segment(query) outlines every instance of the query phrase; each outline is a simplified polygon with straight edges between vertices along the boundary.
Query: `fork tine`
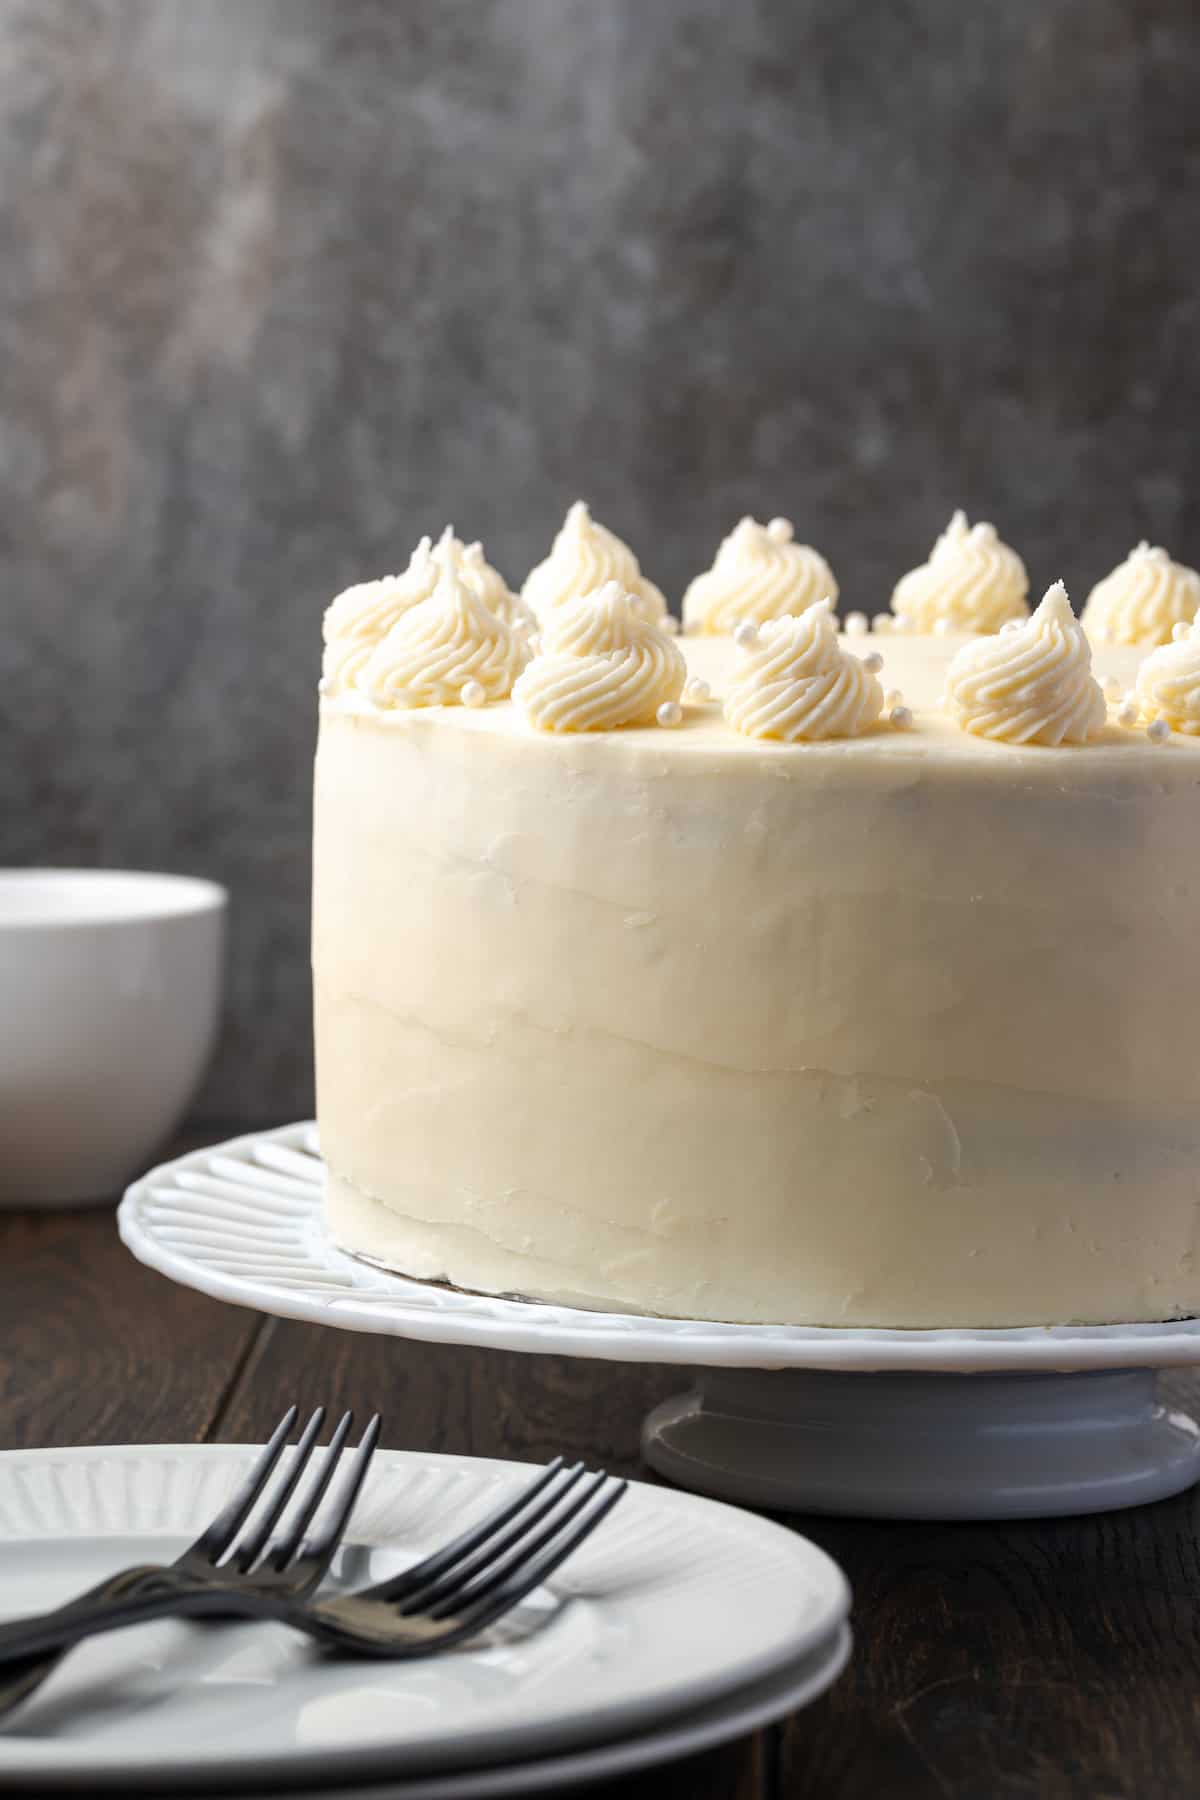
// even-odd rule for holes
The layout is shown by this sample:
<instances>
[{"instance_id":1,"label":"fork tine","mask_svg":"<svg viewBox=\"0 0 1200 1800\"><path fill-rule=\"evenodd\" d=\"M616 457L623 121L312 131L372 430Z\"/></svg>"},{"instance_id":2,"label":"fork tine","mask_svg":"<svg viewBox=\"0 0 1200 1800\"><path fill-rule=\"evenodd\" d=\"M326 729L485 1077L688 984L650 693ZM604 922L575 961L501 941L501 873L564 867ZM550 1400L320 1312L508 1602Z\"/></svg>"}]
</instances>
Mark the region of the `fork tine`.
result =
<instances>
[{"instance_id":1,"label":"fork tine","mask_svg":"<svg viewBox=\"0 0 1200 1800\"><path fill-rule=\"evenodd\" d=\"M475 1550L510 1521L543 1491L564 1466L564 1458L559 1454L515 1497L505 1502L450 1543L393 1579L372 1589L372 1597L382 1600L400 1599L437 1580L455 1564ZM574 1466L582 1471L582 1463Z\"/></svg>"},{"instance_id":2,"label":"fork tine","mask_svg":"<svg viewBox=\"0 0 1200 1800\"><path fill-rule=\"evenodd\" d=\"M275 1526L283 1514L311 1457L314 1446L324 1420L325 1408L319 1405L314 1411L295 1450L285 1478L276 1484L279 1492L271 1494L269 1504L262 1519L256 1520L252 1529L233 1544L230 1563L244 1574L258 1562Z\"/></svg>"},{"instance_id":3,"label":"fork tine","mask_svg":"<svg viewBox=\"0 0 1200 1800\"><path fill-rule=\"evenodd\" d=\"M587 1472L583 1463L578 1462L566 1470L558 1484L534 1505L520 1508L520 1515L508 1527L488 1536L473 1554L457 1560L451 1571L440 1578L413 1582L405 1596L404 1613L428 1612L434 1603L446 1595L459 1595L474 1577L481 1574L515 1544L525 1539L533 1526L559 1505Z\"/></svg>"},{"instance_id":4,"label":"fork tine","mask_svg":"<svg viewBox=\"0 0 1200 1800\"><path fill-rule=\"evenodd\" d=\"M224 1554L256 1503L280 1456L298 1415L298 1407L293 1403L279 1422L243 1484L191 1547L191 1552L204 1555L214 1562Z\"/></svg>"},{"instance_id":5,"label":"fork tine","mask_svg":"<svg viewBox=\"0 0 1200 1800\"><path fill-rule=\"evenodd\" d=\"M629 1483L622 1480L610 1487L578 1521L570 1532L550 1545L541 1555L523 1563L520 1570L498 1588L463 1611L460 1625L438 1640L440 1649L477 1634L512 1609L529 1593L548 1578L593 1532L626 1492Z\"/></svg>"},{"instance_id":6,"label":"fork tine","mask_svg":"<svg viewBox=\"0 0 1200 1800\"><path fill-rule=\"evenodd\" d=\"M340 1460L353 1423L354 1413L348 1408L341 1417L295 1516L289 1523L287 1534L267 1547L268 1562L279 1572L289 1565L299 1550L305 1534L328 1488Z\"/></svg>"},{"instance_id":7,"label":"fork tine","mask_svg":"<svg viewBox=\"0 0 1200 1800\"><path fill-rule=\"evenodd\" d=\"M530 1534L522 1531L515 1546L498 1560L489 1559L490 1565L484 1573L442 1584L437 1597L430 1603L410 1602L401 1609L404 1613L420 1610L435 1618L442 1618L482 1598L515 1574L584 1509L608 1480L606 1471L598 1471L581 1490L573 1494L565 1506L556 1510L545 1525ZM543 1517L546 1510L543 1506L538 1513Z\"/></svg>"},{"instance_id":8,"label":"fork tine","mask_svg":"<svg viewBox=\"0 0 1200 1800\"><path fill-rule=\"evenodd\" d=\"M325 1573L342 1539L368 1470L377 1445L381 1427L381 1416L377 1413L371 1419L360 1441L353 1460L345 1472L329 1518L323 1524L320 1532L301 1544L297 1559L307 1564L311 1572Z\"/></svg>"}]
</instances>

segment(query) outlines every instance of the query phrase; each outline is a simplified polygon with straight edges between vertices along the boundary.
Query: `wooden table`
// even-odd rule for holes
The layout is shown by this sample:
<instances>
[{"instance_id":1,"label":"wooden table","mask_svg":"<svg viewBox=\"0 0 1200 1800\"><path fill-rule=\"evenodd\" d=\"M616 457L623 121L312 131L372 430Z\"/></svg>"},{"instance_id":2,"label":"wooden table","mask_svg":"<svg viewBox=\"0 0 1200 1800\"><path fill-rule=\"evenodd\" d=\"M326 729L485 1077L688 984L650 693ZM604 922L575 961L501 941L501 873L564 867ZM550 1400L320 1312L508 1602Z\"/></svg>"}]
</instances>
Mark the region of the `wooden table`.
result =
<instances>
[{"instance_id":1,"label":"wooden table","mask_svg":"<svg viewBox=\"0 0 1200 1800\"><path fill-rule=\"evenodd\" d=\"M1157 1800L1200 1795L1200 1503L1193 1493L1155 1506L1083 1520L994 1526L881 1524L817 1518L790 1519L841 1561L855 1589L856 1655L829 1696L782 1726L722 1750L588 1792L632 1800L1009 1800ZM0 1448L119 1442L260 1441L291 1399L386 1412L386 1445L541 1461L559 1450L641 1476L637 1433L644 1411L679 1385L679 1371L406 1343L263 1317L180 1288L135 1263L119 1243L109 1208L50 1214L0 1213ZM1200 1405L1200 1373L1170 1377L1175 1396Z\"/></svg>"}]
</instances>

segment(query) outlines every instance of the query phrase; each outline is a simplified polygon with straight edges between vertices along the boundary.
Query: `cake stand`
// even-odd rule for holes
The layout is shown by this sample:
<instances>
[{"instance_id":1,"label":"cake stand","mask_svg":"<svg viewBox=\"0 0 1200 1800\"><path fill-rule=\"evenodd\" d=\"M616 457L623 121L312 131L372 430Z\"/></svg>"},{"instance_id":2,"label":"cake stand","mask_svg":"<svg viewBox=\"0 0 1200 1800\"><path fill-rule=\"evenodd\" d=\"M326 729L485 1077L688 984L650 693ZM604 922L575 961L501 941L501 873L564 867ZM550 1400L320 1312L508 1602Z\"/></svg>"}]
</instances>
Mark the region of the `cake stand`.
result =
<instances>
[{"instance_id":1,"label":"cake stand","mask_svg":"<svg viewBox=\"0 0 1200 1800\"><path fill-rule=\"evenodd\" d=\"M646 1461L672 1481L719 1497L775 1509L930 1519L1031 1517L1105 1510L1163 1498L1200 1480L1200 1424L1156 1393L1155 1370L1200 1362L1200 1322L1002 1330L881 1330L750 1326L620 1315L476 1295L392 1275L338 1250L325 1233L321 1205L323 1171L313 1124L297 1124L193 1153L154 1170L128 1190L119 1210L119 1232L134 1256L171 1278L229 1302L347 1329L429 1341L612 1360L686 1365L694 1370L694 1386L651 1411L641 1434Z\"/></svg>"}]
</instances>

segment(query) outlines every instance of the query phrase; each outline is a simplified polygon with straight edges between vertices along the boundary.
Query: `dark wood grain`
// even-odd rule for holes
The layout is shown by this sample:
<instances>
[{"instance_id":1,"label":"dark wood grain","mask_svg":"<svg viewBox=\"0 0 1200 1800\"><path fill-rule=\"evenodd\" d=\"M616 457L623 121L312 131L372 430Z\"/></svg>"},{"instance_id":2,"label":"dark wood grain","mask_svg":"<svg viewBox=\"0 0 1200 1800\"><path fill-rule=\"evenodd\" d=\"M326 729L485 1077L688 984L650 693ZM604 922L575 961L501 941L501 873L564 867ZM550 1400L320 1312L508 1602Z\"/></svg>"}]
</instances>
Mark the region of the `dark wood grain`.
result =
<instances>
[{"instance_id":1,"label":"dark wood grain","mask_svg":"<svg viewBox=\"0 0 1200 1800\"><path fill-rule=\"evenodd\" d=\"M377 1408L384 1413L383 1442L392 1447L542 1461L557 1453L580 1456L616 1471L647 1476L638 1456L639 1428L644 1411L681 1385L680 1371L420 1343L275 1319L267 1322L232 1396L222 1422L222 1437L258 1442L291 1399L320 1398L333 1407L351 1406L361 1415Z\"/></svg>"},{"instance_id":2,"label":"dark wood grain","mask_svg":"<svg viewBox=\"0 0 1200 1800\"><path fill-rule=\"evenodd\" d=\"M239 1364L259 1328L256 1319L173 1285L134 1262L117 1238L111 1207L55 1213L0 1214L0 1448L14 1448L81 1443L197 1441L208 1437Z\"/></svg>"},{"instance_id":3,"label":"dark wood grain","mask_svg":"<svg viewBox=\"0 0 1200 1800\"><path fill-rule=\"evenodd\" d=\"M860 1654L825 1706L795 1718L785 1732L782 1791L798 1799L832 1794L858 1800L884 1792L900 1800L936 1794L983 1800L1180 1796L1200 1792L1200 1506L1194 1493L1158 1505L1090 1518L996 1526L912 1526L807 1520L803 1526L841 1561L855 1587Z\"/></svg>"},{"instance_id":4,"label":"dark wood grain","mask_svg":"<svg viewBox=\"0 0 1200 1800\"><path fill-rule=\"evenodd\" d=\"M842 1562L855 1588L856 1654L834 1691L779 1729L697 1758L589 1790L601 1800L1033 1800L1178 1800L1200 1793L1200 1500L1193 1494L1152 1507L1090 1519L998 1526L885 1524L829 1519L790 1519ZM0 1448L68 1443L261 1439L290 1399L384 1413L387 1445L539 1461L560 1450L646 1479L637 1442L643 1413L687 1378L680 1371L416 1344L261 1317L181 1289L135 1263L118 1242L110 1209L50 1214L0 1214ZM1200 1372L1174 1373L1164 1384L1174 1403L1200 1407Z\"/></svg>"}]
</instances>

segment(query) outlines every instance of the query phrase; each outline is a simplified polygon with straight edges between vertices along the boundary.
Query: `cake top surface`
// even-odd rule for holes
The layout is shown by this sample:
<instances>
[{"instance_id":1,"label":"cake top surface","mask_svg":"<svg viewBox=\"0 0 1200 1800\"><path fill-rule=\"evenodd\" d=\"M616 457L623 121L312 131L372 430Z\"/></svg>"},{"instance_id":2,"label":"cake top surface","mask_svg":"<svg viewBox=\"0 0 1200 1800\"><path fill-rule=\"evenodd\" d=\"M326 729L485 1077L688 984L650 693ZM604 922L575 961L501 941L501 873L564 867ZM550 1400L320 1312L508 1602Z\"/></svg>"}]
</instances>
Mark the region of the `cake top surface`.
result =
<instances>
[{"instance_id":1,"label":"cake top surface","mask_svg":"<svg viewBox=\"0 0 1200 1800\"><path fill-rule=\"evenodd\" d=\"M1176 613L1157 656L1100 628L1100 667L1091 667L1096 635L1075 617L1060 582L1029 615L1024 566L990 526L956 513L925 564L897 585L895 614L882 615L871 640L865 615L853 612L839 637L833 612L834 577L818 551L796 542L790 521L743 519L724 541L710 570L691 584L692 615L703 627L677 642L659 590L643 576L634 552L576 501L546 556L516 595L477 542L465 544L448 525L437 540L423 537L402 573L354 585L336 597L325 613L322 707L391 723L416 713L502 736L620 738L631 755L651 744L662 754L776 754L958 759L1053 752L1111 759L1177 742L1186 751L1200 741L1200 642L1190 625L1200 606L1200 576L1144 543L1098 589L1117 596L1103 618L1137 595L1141 630L1168 606Z\"/></svg>"},{"instance_id":2,"label":"cake top surface","mask_svg":"<svg viewBox=\"0 0 1200 1800\"><path fill-rule=\"evenodd\" d=\"M323 695L322 718L375 734L459 732L512 744L533 755L555 755L575 769L599 770L613 762L654 772L683 763L706 771L772 764L783 777L820 778L820 771L851 765L875 782L883 765L893 769L897 789L905 787L928 765L978 771L983 779L1047 781L1060 786L1072 773L1141 784L1150 774L1158 782L1200 780L1200 737L1175 732L1165 744L1149 738L1144 717L1128 728L1118 723L1115 699L1102 729L1086 743L1057 748L997 741L965 731L940 704L942 685L955 652L979 640L964 637L946 640L913 639L882 645L886 660L877 677L885 695L885 711L862 735L793 742L744 735L732 727L723 713L739 652L730 639L684 639L672 647L682 652L690 675L701 679L710 691L705 701L683 700L680 725L667 731L657 724L563 734L534 729L515 700L502 701L477 708L453 705L397 710L382 710L360 691ZM898 688L912 716L907 729L896 729L888 716ZM855 655L862 645L842 636L838 647Z\"/></svg>"}]
</instances>

